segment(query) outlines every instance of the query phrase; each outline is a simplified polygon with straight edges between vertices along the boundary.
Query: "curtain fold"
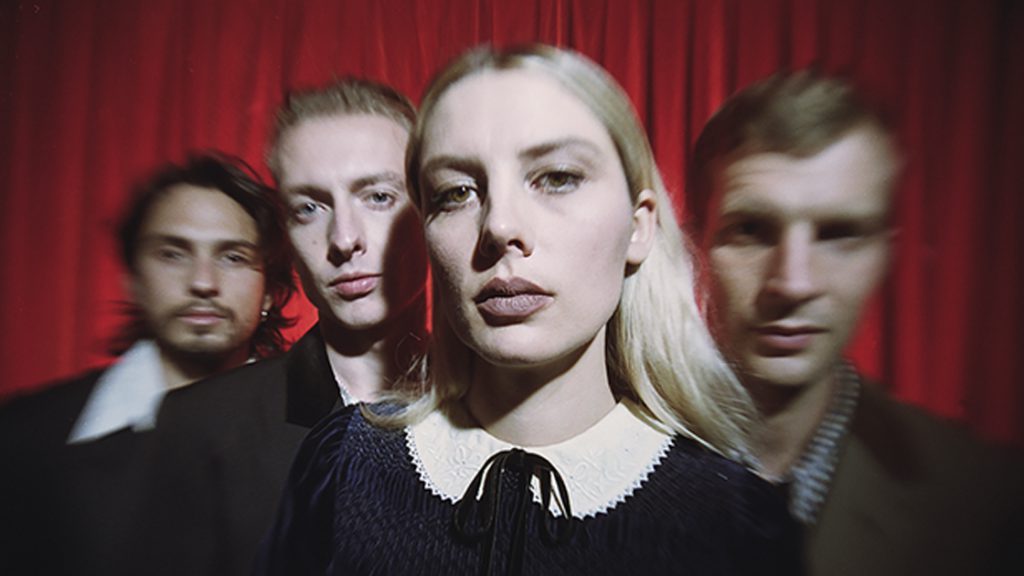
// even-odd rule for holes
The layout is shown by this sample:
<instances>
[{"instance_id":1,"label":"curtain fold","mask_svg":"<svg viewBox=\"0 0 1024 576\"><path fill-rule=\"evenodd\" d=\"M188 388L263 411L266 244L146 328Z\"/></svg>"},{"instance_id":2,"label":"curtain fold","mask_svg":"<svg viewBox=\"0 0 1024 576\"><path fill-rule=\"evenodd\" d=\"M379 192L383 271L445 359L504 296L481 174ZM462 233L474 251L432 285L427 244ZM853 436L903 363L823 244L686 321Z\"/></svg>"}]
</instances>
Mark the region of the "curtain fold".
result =
<instances>
[{"instance_id":1,"label":"curtain fold","mask_svg":"<svg viewBox=\"0 0 1024 576\"><path fill-rule=\"evenodd\" d=\"M190 150L218 149L241 156L268 177L262 158L274 111L287 91L348 75L365 76L392 84L416 99L439 67L468 47L487 42L502 46L538 40L577 49L607 68L625 87L647 128L664 177L684 218L687 153L704 122L730 93L777 70L811 67L851 77L887 115L902 147L904 169L897 200L897 236L892 272L848 350L858 365L901 398L965 423L990 438L1024 445L1024 392L1019 382L1024 331L1022 231L1024 168L1024 7L1013 0L491 0L220 0L40 0L0 5L0 359L0 398L33 390L53 379L105 361L106 342L118 330L124 291L112 232L132 183L161 162L181 160ZM292 310L303 317L292 338L315 321L311 306L299 301Z\"/></svg>"}]
</instances>

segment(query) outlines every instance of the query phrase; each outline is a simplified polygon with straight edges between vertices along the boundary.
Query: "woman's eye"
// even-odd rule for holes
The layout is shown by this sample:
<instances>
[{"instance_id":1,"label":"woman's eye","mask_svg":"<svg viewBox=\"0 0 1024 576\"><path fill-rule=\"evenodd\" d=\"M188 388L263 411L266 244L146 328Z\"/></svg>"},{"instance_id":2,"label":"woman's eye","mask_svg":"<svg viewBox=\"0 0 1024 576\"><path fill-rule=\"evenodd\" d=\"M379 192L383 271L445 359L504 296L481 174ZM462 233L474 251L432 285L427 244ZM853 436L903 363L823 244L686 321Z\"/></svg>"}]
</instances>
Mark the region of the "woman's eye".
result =
<instances>
[{"instance_id":1,"label":"woman's eye","mask_svg":"<svg viewBox=\"0 0 1024 576\"><path fill-rule=\"evenodd\" d=\"M445 211L457 209L471 201L476 194L476 190L472 187L468 185L458 185L445 188L434 195L432 202L435 208Z\"/></svg>"},{"instance_id":2,"label":"woman's eye","mask_svg":"<svg viewBox=\"0 0 1024 576\"><path fill-rule=\"evenodd\" d=\"M536 188L546 193L555 194L563 194L571 192L579 188L584 179L583 175L578 173L566 170L553 170L555 171L546 172L535 178L532 184Z\"/></svg>"}]
</instances>

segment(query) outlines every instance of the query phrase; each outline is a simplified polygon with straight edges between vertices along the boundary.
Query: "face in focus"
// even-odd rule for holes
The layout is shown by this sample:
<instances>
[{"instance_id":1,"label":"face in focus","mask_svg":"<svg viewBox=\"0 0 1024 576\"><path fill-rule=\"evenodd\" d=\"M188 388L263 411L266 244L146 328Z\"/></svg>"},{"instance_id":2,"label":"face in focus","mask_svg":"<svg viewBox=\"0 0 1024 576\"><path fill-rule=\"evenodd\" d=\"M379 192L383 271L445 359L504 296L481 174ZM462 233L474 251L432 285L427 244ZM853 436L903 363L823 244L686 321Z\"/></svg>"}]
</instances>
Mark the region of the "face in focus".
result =
<instances>
[{"instance_id":1,"label":"face in focus","mask_svg":"<svg viewBox=\"0 0 1024 576\"><path fill-rule=\"evenodd\" d=\"M407 193L404 172L404 156L409 134L401 125L385 117L373 115L341 115L306 120L287 130L281 139L279 149L281 189L289 210L288 231L306 294L319 310L321 322L330 322L343 329L357 331L377 329L409 307L425 290L426 263L421 226Z\"/></svg>"},{"instance_id":2,"label":"face in focus","mask_svg":"<svg viewBox=\"0 0 1024 576\"><path fill-rule=\"evenodd\" d=\"M754 153L725 163L717 171L704 244L709 259L713 284L713 322L719 341L746 380L788 386L815 384L829 379L858 320L864 303L884 277L891 234L887 222L894 165L888 142L876 128L858 128L815 155L803 159L776 153Z\"/></svg>"},{"instance_id":3,"label":"face in focus","mask_svg":"<svg viewBox=\"0 0 1024 576\"><path fill-rule=\"evenodd\" d=\"M166 190L150 209L141 226L132 285L134 298L158 344L166 350L193 355L227 356L238 354L243 361L248 355L250 339L259 324L261 311L270 307L272 301L265 293L265 280L259 248L259 234L256 222L239 204L218 190L180 183Z\"/></svg>"},{"instance_id":4,"label":"face in focus","mask_svg":"<svg viewBox=\"0 0 1024 576\"><path fill-rule=\"evenodd\" d=\"M634 241L634 208L617 151L606 129L587 107L553 80L535 71L480 72L456 83L441 97L425 130L422 149L421 186L426 239L438 288L439 303L458 337L485 360L499 366L523 367L542 366L566 357L604 336L605 325L618 305L627 266L642 262L648 246ZM649 205L636 211L650 214Z\"/></svg>"}]
</instances>

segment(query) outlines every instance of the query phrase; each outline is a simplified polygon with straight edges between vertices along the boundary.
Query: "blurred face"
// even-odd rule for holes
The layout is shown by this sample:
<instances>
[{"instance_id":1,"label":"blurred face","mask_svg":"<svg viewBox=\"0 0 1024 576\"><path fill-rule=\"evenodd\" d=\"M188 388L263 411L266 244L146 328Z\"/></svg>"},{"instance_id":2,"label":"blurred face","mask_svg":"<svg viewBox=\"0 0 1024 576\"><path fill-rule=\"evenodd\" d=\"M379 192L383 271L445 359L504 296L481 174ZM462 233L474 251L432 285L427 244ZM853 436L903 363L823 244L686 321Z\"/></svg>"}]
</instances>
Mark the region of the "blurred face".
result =
<instances>
[{"instance_id":1,"label":"blurred face","mask_svg":"<svg viewBox=\"0 0 1024 576\"><path fill-rule=\"evenodd\" d=\"M306 120L286 131L279 144L281 190L289 208L288 230L306 294L319 310L321 322L330 322L345 330L372 330L380 327L408 307L425 289L426 261L423 248L421 227L405 188L404 155L409 133L393 120L373 115L343 115Z\"/></svg>"},{"instance_id":2,"label":"blurred face","mask_svg":"<svg viewBox=\"0 0 1024 576\"><path fill-rule=\"evenodd\" d=\"M725 162L716 173L714 196L711 203L705 243L713 278L713 320L720 343L746 379L776 385L807 385L829 379L857 322L864 303L882 279L886 267L890 234L887 224L893 166L887 141L873 128L859 128L812 157L800 158L771 153L756 153Z\"/></svg>"},{"instance_id":3,"label":"blurred face","mask_svg":"<svg viewBox=\"0 0 1024 576\"><path fill-rule=\"evenodd\" d=\"M249 342L260 321L261 310L270 308L271 300L266 295L257 224L239 204L218 190L181 184L170 188L154 203L141 226L132 285L134 297L159 345L163 348L180 353L206 355L248 354Z\"/></svg>"},{"instance_id":4,"label":"blurred face","mask_svg":"<svg viewBox=\"0 0 1024 576\"><path fill-rule=\"evenodd\" d=\"M605 325L618 305L627 265L641 263L649 246L634 240L634 220L651 221L651 205L634 210L618 154L604 126L581 102L547 77L534 71L482 72L457 82L441 97L424 133L421 170L426 238L443 310L459 338L491 364L518 367L540 366L566 357L604 336Z\"/></svg>"}]
</instances>

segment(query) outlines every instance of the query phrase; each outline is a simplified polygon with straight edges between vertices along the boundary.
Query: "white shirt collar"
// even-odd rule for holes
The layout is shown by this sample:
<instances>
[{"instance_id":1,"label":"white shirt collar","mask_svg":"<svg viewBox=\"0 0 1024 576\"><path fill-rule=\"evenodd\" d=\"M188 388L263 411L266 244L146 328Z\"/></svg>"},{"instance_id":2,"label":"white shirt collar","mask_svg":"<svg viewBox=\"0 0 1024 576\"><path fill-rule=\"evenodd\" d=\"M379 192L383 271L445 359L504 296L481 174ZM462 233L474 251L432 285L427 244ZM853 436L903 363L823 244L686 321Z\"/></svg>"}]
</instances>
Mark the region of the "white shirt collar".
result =
<instances>
[{"instance_id":1,"label":"white shirt collar","mask_svg":"<svg viewBox=\"0 0 1024 576\"><path fill-rule=\"evenodd\" d=\"M575 517L582 518L606 512L613 508L641 486L670 449L673 436L652 426L637 415L639 409L633 404L624 400L593 426L571 439L548 446L523 448L549 459L565 480ZM421 480L432 493L454 503L461 498L475 474L492 454L516 447L492 436L483 429L474 425L465 413L448 413L438 410L406 429L407 444ZM535 485L534 497L539 503L540 497ZM558 510L552 502L552 512L557 514Z\"/></svg>"},{"instance_id":2,"label":"white shirt collar","mask_svg":"<svg viewBox=\"0 0 1024 576\"><path fill-rule=\"evenodd\" d=\"M68 444L91 442L128 426L137 432L154 429L156 422L156 416L166 389L158 348L153 341L138 341L100 376L68 438Z\"/></svg>"}]
</instances>

